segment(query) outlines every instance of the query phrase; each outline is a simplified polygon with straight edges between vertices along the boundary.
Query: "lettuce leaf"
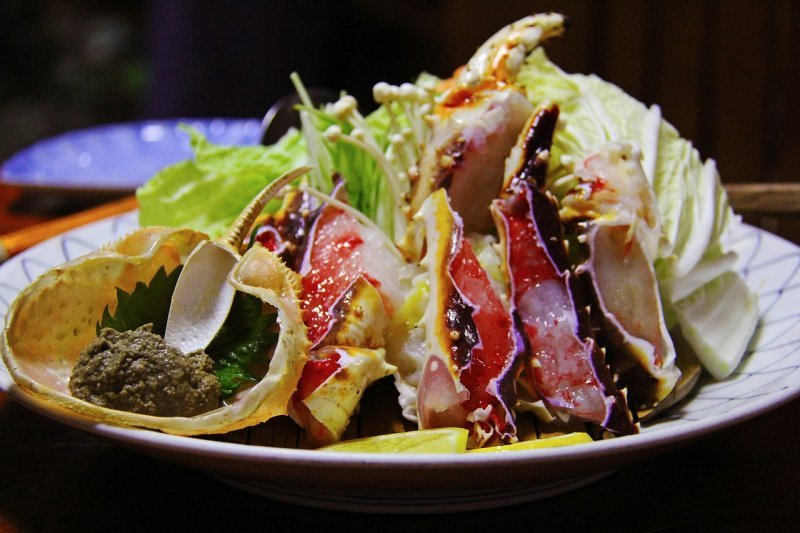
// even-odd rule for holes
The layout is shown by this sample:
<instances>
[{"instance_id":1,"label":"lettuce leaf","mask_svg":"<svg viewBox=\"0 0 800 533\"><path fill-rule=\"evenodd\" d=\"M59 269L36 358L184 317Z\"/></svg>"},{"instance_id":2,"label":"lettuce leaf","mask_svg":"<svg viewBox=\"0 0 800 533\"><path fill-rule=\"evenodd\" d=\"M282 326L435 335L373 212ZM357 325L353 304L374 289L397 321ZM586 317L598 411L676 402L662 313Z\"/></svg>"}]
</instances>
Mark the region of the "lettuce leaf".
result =
<instances>
[{"instance_id":1,"label":"lettuce leaf","mask_svg":"<svg viewBox=\"0 0 800 533\"><path fill-rule=\"evenodd\" d=\"M676 314L683 334L694 350L704 367L717 379L723 379L730 375L739 364L747 348L759 320L757 297L748 288L743 280L736 273L728 271L676 303Z\"/></svg>"},{"instance_id":2,"label":"lettuce leaf","mask_svg":"<svg viewBox=\"0 0 800 533\"><path fill-rule=\"evenodd\" d=\"M195 130L187 127L195 159L175 164L162 170L136 191L140 208L139 215L140 226L153 225L190 228L204 232L215 238L222 235L240 212L263 187L283 173L304 163L307 158L305 147L299 131L291 130L277 143L269 147L259 146L218 146L207 141L204 136Z\"/></svg>"},{"instance_id":3,"label":"lettuce leaf","mask_svg":"<svg viewBox=\"0 0 800 533\"><path fill-rule=\"evenodd\" d=\"M557 180L569 174L574 163L583 159L587 152L608 141L624 140L636 143L642 151L644 170L656 193L664 235L658 256L667 264L658 271L665 276L680 277L689 273L705 257L723 255L721 241L737 218L732 213L713 160L703 161L699 153L688 140L681 138L676 128L663 119L659 106L647 107L614 85L593 75L567 74L550 61L540 48L532 54L518 76L518 83L524 87L530 100L536 105L549 101L555 101L560 107L563 126L555 135L549 180L558 196Z\"/></svg>"}]
</instances>

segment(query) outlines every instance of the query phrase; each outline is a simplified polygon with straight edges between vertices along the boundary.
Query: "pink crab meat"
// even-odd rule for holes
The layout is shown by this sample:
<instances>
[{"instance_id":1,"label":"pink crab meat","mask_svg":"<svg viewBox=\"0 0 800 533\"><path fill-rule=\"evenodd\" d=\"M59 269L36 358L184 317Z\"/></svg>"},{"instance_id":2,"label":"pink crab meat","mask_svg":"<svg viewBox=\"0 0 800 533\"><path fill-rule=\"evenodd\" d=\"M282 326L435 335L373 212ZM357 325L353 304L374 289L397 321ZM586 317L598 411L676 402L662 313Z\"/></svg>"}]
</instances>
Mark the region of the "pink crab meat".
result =
<instances>
[{"instance_id":1,"label":"pink crab meat","mask_svg":"<svg viewBox=\"0 0 800 533\"><path fill-rule=\"evenodd\" d=\"M488 419L480 423L485 432L496 432L505 440L515 432L512 414L514 396L513 391L514 370L521 347L516 337L512 317L494 290L485 271L479 264L469 241L462 240L462 245L452 262L449 271L455 285L464 299L472 309L471 316L477 335L476 343L472 347L468 360L462 367L460 373L461 382L470 392L470 397L465 403L466 411L471 413L480 409L484 410L491 409ZM454 360L459 356L454 352Z\"/></svg>"},{"instance_id":2,"label":"pink crab meat","mask_svg":"<svg viewBox=\"0 0 800 533\"><path fill-rule=\"evenodd\" d=\"M343 210L329 205L322 208L310 232L308 247L300 269L302 306L309 339L312 345L323 338L332 325L332 309L344 293L358 277L363 277L379 291L387 312L390 316L402 300L402 293L398 282L397 262L385 249L380 236L373 230L362 225L352 216Z\"/></svg>"},{"instance_id":3,"label":"pink crab meat","mask_svg":"<svg viewBox=\"0 0 800 533\"><path fill-rule=\"evenodd\" d=\"M494 202L494 208L505 249L511 286L511 299L521 319L530 344L531 356L528 367L537 391L556 411L573 415L617 433L635 432L624 398L613 384L610 373L591 335L588 319L574 301L572 277L566 266L566 252L561 239L556 207L545 194L521 182L510 197Z\"/></svg>"},{"instance_id":4,"label":"pink crab meat","mask_svg":"<svg viewBox=\"0 0 800 533\"><path fill-rule=\"evenodd\" d=\"M498 194L503 183L504 162L533 108L520 90L507 85L499 86L493 84L475 89L461 89L450 94L437 110L431 141L427 144L420 165L424 185L417 190L412 201L412 210L417 209L430 191L443 187L448 191L453 209L460 213L467 231L485 231L492 228L492 221L489 209L491 202Z\"/></svg>"},{"instance_id":5,"label":"pink crab meat","mask_svg":"<svg viewBox=\"0 0 800 533\"><path fill-rule=\"evenodd\" d=\"M516 397L515 385L519 356L524 350L524 344L515 327L512 316L495 290L486 272L479 262L469 241L463 238L463 227L460 217L450 209L445 191L436 191L422 210L430 212L429 223L435 225L440 231L429 231L428 252L431 256L431 303L428 310L436 322L427 329L434 352L429 356L420 381L418 405L422 427L438 427L444 425L456 425L469 429L472 444L478 446L490 441L511 441L517 433L512 413Z\"/></svg>"}]
</instances>

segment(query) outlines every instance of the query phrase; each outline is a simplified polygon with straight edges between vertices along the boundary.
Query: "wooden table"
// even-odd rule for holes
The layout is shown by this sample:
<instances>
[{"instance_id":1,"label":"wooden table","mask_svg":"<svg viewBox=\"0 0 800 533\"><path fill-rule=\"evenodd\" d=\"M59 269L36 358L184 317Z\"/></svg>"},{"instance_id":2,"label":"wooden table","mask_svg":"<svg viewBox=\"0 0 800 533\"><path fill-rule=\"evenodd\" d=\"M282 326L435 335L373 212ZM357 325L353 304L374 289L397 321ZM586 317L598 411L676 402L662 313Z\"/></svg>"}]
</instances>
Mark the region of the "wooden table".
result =
<instances>
[{"instance_id":1,"label":"wooden table","mask_svg":"<svg viewBox=\"0 0 800 533\"><path fill-rule=\"evenodd\" d=\"M204 474L130 452L97 437L63 425L29 411L0 393L0 531L63 531L262 530L323 531L345 529L352 531L549 531L588 531L617 529L639 531L744 530L763 531L796 531L800 514L800 431L796 422L800 419L800 400L794 400L743 425L726 429L688 447L625 468L595 483L569 493L536 502L492 510L439 515L397 516L367 515L311 509L264 499L232 488ZM13 212L11 198L20 193L0 186L0 233L45 219L52 215Z\"/></svg>"}]
</instances>

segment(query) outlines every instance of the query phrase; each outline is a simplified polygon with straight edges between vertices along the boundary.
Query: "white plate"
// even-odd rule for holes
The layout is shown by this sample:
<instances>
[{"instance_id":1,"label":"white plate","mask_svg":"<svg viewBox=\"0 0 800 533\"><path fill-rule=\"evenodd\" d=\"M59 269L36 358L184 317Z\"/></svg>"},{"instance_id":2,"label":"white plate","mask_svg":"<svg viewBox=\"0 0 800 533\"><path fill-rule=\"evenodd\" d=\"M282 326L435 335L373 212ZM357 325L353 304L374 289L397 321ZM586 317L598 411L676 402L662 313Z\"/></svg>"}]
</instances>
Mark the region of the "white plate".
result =
<instances>
[{"instance_id":1,"label":"white plate","mask_svg":"<svg viewBox=\"0 0 800 533\"><path fill-rule=\"evenodd\" d=\"M684 445L720 429L747 420L800 395L800 312L796 304L800 295L800 248L768 233L749 226L741 226L732 239L741 256L739 267L748 283L760 296L761 321L743 365L724 382L703 381L691 397L637 435L561 448L510 453L443 456L425 455L418 456L347 454L255 446L168 435L152 431L120 428L96 423L69 412L54 413L43 410L38 401L20 392L12 383L5 368L0 365L0 384L15 400L54 419L104 437L136 451L210 473L232 485L280 500L332 509L378 512L439 512L486 508L519 503L557 494L591 482L613 470ZM0 313L4 316L15 295L39 274L62 262L90 251L137 228L135 214L127 214L74 230L31 249L0 266Z\"/></svg>"}]
</instances>

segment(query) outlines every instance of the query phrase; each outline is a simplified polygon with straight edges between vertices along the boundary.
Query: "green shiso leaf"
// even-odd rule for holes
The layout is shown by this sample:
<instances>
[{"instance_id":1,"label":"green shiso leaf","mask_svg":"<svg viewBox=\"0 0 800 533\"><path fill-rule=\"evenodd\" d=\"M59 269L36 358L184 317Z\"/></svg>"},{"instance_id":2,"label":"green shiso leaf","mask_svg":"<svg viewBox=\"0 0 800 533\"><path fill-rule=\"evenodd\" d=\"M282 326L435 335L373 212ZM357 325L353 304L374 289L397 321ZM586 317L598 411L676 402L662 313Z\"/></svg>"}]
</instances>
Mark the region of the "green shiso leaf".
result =
<instances>
[{"instance_id":1,"label":"green shiso leaf","mask_svg":"<svg viewBox=\"0 0 800 533\"><path fill-rule=\"evenodd\" d=\"M177 267L168 276L163 266L156 273L148 284L139 281L130 294L117 287L117 307L113 314L109 310L108 306L104 309L102 317L95 327L98 336L102 328L110 327L120 332L134 330L145 324L152 323L153 327L152 332L159 335L164 335L172 295L182 267Z\"/></svg>"},{"instance_id":2,"label":"green shiso leaf","mask_svg":"<svg viewBox=\"0 0 800 533\"><path fill-rule=\"evenodd\" d=\"M277 341L277 334L273 328L276 322L276 314L263 314L261 299L244 293L237 292L229 315L222 327L205 351L215 361L214 372L220 382L223 398L232 395L245 383L258 381L258 376L262 374L268 363L268 354Z\"/></svg>"}]
</instances>

